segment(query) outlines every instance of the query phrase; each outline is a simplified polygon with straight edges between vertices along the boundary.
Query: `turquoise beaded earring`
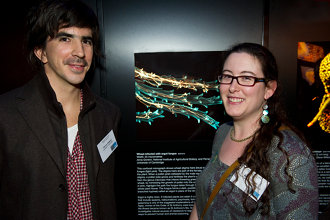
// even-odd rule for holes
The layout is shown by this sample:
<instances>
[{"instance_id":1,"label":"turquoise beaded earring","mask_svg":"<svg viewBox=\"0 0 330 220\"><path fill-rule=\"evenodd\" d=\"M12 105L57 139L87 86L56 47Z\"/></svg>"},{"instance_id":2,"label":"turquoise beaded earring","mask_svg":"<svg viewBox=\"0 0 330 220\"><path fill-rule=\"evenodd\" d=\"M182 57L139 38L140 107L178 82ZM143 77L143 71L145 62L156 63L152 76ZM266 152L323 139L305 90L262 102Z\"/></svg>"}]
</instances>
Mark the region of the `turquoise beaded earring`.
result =
<instances>
[{"instance_id":1,"label":"turquoise beaded earring","mask_svg":"<svg viewBox=\"0 0 330 220\"><path fill-rule=\"evenodd\" d=\"M268 106L266 103L263 107L263 114L261 118L262 123L267 124L270 120L269 116L268 115L269 111L268 110Z\"/></svg>"}]
</instances>

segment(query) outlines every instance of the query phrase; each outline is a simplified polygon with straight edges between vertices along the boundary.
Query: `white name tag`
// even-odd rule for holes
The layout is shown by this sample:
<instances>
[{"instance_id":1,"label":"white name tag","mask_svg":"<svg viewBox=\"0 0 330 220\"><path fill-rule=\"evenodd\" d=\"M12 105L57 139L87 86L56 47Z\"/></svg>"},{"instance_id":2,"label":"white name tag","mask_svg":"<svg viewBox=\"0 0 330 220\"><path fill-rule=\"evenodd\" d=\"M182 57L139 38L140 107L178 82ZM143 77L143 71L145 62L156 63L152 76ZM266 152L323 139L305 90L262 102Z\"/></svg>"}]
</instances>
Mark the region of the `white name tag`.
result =
<instances>
[{"instance_id":1,"label":"white name tag","mask_svg":"<svg viewBox=\"0 0 330 220\"><path fill-rule=\"evenodd\" d=\"M106 160L118 146L116 139L114 135L113 130L111 130L101 141L97 146L98 150L102 160L102 162L105 162Z\"/></svg>"},{"instance_id":2,"label":"white name tag","mask_svg":"<svg viewBox=\"0 0 330 220\"><path fill-rule=\"evenodd\" d=\"M242 165L238 171L238 179L236 182L236 177L235 173L230 180L230 181L234 183L235 180L235 185L239 188L244 192L249 194L250 197L256 201L258 201L261 196L264 192L267 187L268 187L269 183L268 181L259 175L254 172L252 174L249 179L249 180L252 184L252 181L253 177L256 184L256 188L253 193L248 193L248 188L247 187L245 183L247 176L251 169L247 167L245 166L247 165Z\"/></svg>"}]
</instances>

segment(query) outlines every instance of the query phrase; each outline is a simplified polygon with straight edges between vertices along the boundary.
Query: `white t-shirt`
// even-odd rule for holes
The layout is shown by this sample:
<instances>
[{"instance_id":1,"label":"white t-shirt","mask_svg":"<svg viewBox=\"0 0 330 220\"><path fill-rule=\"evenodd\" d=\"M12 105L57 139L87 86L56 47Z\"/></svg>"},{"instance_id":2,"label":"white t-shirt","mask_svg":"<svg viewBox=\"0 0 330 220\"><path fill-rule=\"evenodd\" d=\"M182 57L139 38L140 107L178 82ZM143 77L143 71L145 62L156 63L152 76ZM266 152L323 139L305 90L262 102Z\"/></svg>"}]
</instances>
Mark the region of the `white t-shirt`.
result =
<instances>
[{"instance_id":1,"label":"white t-shirt","mask_svg":"<svg viewBox=\"0 0 330 220\"><path fill-rule=\"evenodd\" d=\"M78 124L75 124L75 125L69 128L68 129L68 147L71 154L72 154L73 147L74 143L78 130Z\"/></svg>"}]
</instances>

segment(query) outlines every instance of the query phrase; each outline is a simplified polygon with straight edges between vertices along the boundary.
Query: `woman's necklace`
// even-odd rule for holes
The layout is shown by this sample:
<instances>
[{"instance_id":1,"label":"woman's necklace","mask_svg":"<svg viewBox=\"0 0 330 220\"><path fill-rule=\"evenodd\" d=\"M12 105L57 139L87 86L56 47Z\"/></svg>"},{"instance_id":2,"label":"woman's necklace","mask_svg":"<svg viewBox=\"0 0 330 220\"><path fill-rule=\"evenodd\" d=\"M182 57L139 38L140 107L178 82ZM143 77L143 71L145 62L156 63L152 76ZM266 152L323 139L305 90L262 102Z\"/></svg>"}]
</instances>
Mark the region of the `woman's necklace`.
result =
<instances>
[{"instance_id":1,"label":"woman's necklace","mask_svg":"<svg viewBox=\"0 0 330 220\"><path fill-rule=\"evenodd\" d=\"M242 139L238 139L234 138L233 132L234 134L234 129L232 128L230 132L230 137L232 141L238 142L242 142L247 140L253 137L255 133L255 132L251 135L247 137Z\"/></svg>"}]
</instances>

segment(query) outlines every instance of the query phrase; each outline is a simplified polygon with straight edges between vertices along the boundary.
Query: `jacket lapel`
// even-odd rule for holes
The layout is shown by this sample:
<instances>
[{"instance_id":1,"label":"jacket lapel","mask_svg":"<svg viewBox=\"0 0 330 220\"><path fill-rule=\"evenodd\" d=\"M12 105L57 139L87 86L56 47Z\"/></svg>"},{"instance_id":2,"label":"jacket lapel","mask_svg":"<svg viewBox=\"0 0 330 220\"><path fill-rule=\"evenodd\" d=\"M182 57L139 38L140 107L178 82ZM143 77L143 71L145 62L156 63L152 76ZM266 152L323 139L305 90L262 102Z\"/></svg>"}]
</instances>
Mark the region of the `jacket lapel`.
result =
<instances>
[{"instance_id":1,"label":"jacket lapel","mask_svg":"<svg viewBox=\"0 0 330 220\"><path fill-rule=\"evenodd\" d=\"M32 82L25 87L21 94L17 94L17 104L18 110L25 120L30 127L32 131L39 140L41 144L45 147L51 157L64 177L66 176L64 165L61 152L58 146L58 143L54 134L53 128L49 118L47 107L35 83Z\"/></svg>"},{"instance_id":2,"label":"jacket lapel","mask_svg":"<svg viewBox=\"0 0 330 220\"><path fill-rule=\"evenodd\" d=\"M88 113L91 109L95 107L95 102L94 97L91 93L89 87L85 84L83 91L84 96L83 105L83 109L80 115L79 124L79 128L85 128L78 131L81 132L81 140L83 144L84 155L85 157L87 169L91 170L93 173L93 177L96 182L96 180L100 165L99 153L96 144L97 144L95 138L98 134L95 134L95 125L101 125L103 121L94 121L94 117L92 117L93 113Z\"/></svg>"},{"instance_id":3,"label":"jacket lapel","mask_svg":"<svg viewBox=\"0 0 330 220\"><path fill-rule=\"evenodd\" d=\"M94 136L93 132L94 133L93 129L90 129L90 124L89 120L91 120L88 115L84 117L84 119L79 121L79 128L80 138L82 142L82 145L86 162L87 169L92 171L94 177L97 175L99 166L98 160L94 160L96 159L95 154L96 154L95 147L97 147L93 144L95 143ZM85 129L80 129L83 128Z\"/></svg>"}]
</instances>

